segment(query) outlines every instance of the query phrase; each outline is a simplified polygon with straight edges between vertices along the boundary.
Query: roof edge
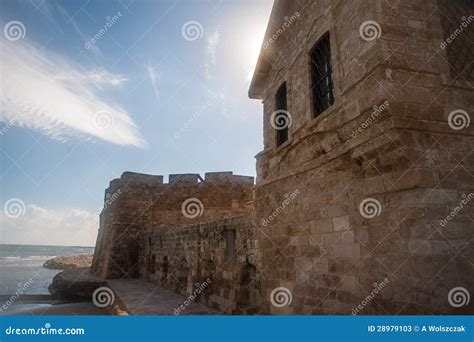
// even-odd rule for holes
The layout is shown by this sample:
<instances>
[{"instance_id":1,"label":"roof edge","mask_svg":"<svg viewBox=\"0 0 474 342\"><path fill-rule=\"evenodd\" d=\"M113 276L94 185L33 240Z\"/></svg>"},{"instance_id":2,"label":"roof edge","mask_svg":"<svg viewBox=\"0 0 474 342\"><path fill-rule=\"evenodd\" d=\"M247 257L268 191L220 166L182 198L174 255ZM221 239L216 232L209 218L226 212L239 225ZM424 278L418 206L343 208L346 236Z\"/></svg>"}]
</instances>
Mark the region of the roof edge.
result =
<instances>
[{"instance_id":1,"label":"roof edge","mask_svg":"<svg viewBox=\"0 0 474 342\"><path fill-rule=\"evenodd\" d=\"M268 74L271 68L271 64L270 62L272 53L272 49L268 46L264 49L264 44L269 38L276 30L276 27L281 24L281 20L283 17L285 9L288 3L288 0L275 0L271 12L268 23L262 43L253 76L249 87L248 94L249 98L254 99L263 99L263 85Z\"/></svg>"}]
</instances>

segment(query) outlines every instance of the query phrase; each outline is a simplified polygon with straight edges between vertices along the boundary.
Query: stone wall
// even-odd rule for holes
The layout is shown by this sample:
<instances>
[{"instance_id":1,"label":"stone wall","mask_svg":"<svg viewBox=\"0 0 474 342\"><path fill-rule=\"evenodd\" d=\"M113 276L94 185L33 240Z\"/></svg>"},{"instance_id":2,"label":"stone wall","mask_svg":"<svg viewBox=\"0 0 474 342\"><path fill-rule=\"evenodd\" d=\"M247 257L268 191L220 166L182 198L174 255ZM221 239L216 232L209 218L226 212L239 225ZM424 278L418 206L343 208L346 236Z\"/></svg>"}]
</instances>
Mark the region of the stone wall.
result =
<instances>
[{"instance_id":1,"label":"stone wall","mask_svg":"<svg viewBox=\"0 0 474 342\"><path fill-rule=\"evenodd\" d=\"M162 287L171 289L186 296L189 301L199 302L217 309L226 314L254 314L258 312L260 307L260 282L258 277L259 271L262 267L258 260L258 247L255 238L255 224L251 215L237 217L193 225L178 225L158 230L142 236L140 252L140 276L149 280ZM175 314L181 314L186 308L184 301L182 306L176 308Z\"/></svg>"},{"instance_id":2,"label":"stone wall","mask_svg":"<svg viewBox=\"0 0 474 342\"><path fill-rule=\"evenodd\" d=\"M473 305L456 308L448 304L450 289L462 287L474 294L472 232L474 212L474 125L455 130L448 122L448 115L458 109L472 114L474 107L473 80L452 74L445 49L439 49L444 37L441 27L441 13L435 0L403 0L394 5L382 0L296 1L278 1L267 38L275 28L285 27L262 52L264 64L256 69L257 81L250 94L264 101L264 149L257 156L257 183L252 196L253 179L228 173L208 174L202 183L197 175L170 176L170 184L163 184L163 177L126 173L111 183L106 195L107 208L103 211L92 271L104 277L142 277L188 296L209 278L212 282L194 299L228 313L303 314L472 314ZM335 103L314 119L312 114L308 55L314 44L327 31L330 37ZM276 133L269 122L275 108L275 92L285 80L288 88L288 110L292 119L287 142L276 148ZM368 41L361 38L360 27L370 20L380 25L380 37ZM183 215L182 204L189 198L198 198L205 208L201 215ZM275 304L274 290L285 291L286 305Z\"/></svg>"},{"instance_id":3,"label":"stone wall","mask_svg":"<svg viewBox=\"0 0 474 342\"><path fill-rule=\"evenodd\" d=\"M121 177L110 182L110 186L106 191L103 211L100 216L100 224L92 270L97 275L107 278L138 277L139 254L141 235L147 232L160 230L173 225L198 223L236 216L250 212L253 207L253 197L252 193L254 182L252 177L234 175L230 172L206 173L205 178L201 180L198 174L170 175L168 183L163 183L163 177L126 172Z\"/></svg>"},{"instance_id":4,"label":"stone wall","mask_svg":"<svg viewBox=\"0 0 474 342\"><path fill-rule=\"evenodd\" d=\"M474 214L474 201L469 201L450 222L443 226L440 222L474 190L473 126L454 131L448 124L448 114L460 108L470 114L474 108L473 79L463 79L451 74L445 51L439 49L443 38L436 1L404 0L393 6L383 1L280 1L284 9L281 22L298 12L298 17L269 46L265 59L270 63L263 78L264 128L264 150L257 155L257 183L255 193L256 216L262 228L257 235L265 268L261 275L262 312L280 314L351 314L360 303L367 302L357 314L431 314L472 312L472 307L454 308L448 304L448 292L455 287L463 287L473 293L472 264L474 253L472 246L472 218ZM308 55L315 42L328 30L330 35L333 69L335 103L316 118L312 117ZM271 125L276 90L286 80L288 89L288 110L292 119L287 142L276 148L276 132ZM282 286L288 288L292 295L291 305L280 308L270 303L271 290ZM368 20L376 21L381 29L380 37L371 41L360 39L359 28ZM278 215L273 214L295 190L298 194ZM366 299L381 282L388 284L368 303ZM360 209L365 202L376 214Z\"/></svg>"}]
</instances>

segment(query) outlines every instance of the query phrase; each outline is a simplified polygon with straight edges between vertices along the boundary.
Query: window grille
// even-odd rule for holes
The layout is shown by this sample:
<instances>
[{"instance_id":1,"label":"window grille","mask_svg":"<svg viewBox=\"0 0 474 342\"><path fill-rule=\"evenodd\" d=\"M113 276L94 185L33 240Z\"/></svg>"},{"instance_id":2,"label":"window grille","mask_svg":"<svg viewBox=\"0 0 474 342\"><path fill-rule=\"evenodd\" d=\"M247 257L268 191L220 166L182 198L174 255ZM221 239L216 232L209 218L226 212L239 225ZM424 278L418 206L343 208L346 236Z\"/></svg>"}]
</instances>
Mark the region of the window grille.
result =
<instances>
[{"instance_id":1,"label":"window grille","mask_svg":"<svg viewBox=\"0 0 474 342\"><path fill-rule=\"evenodd\" d=\"M277 146L279 146L288 140L288 124L289 120L287 110L288 110L287 103L287 93L286 82L284 82L279 88L276 93L275 98L277 117L272 119L277 121L285 123L279 127L278 123L275 123L277 128L276 133L276 142Z\"/></svg>"},{"instance_id":2,"label":"window grille","mask_svg":"<svg viewBox=\"0 0 474 342\"><path fill-rule=\"evenodd\" d=\"M319 40L311 51L310 56L312 88L313 113L315 117L331 106L334 102L331 55L329 33L325 33Z\"/></svg>"},{"instance_id":3,"label":"window grille","mask_svg":"<svg viewBox=\"0 0 474 342\"><path fill-rule=\"evenodd\" d=\"M454 79L474 79L474 1L470 0L438 0L438 5L440 14L444 40L440 46L446 49L451 74Z\"/></svg>"}]
</instances>

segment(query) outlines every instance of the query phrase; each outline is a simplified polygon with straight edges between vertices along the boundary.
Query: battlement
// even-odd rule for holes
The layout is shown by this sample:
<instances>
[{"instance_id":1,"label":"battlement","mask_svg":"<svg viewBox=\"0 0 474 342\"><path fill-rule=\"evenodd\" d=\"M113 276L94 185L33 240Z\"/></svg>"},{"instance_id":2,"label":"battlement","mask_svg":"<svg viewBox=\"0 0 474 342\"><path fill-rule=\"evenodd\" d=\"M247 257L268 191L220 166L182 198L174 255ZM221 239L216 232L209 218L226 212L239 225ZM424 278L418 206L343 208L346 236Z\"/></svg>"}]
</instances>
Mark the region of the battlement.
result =
<instances>
[{"instance_id":1,"label":"battlement","mask_svg":"<svg viewBox=\"0 0 474 342\"><path fill-rule=\"evenodd\" d=\"M111 181L108 189L106 189L97 245L97 251L93 267L94 272L103 276L114 277L123 276L123 270L127 270L127 263L131 260L125 252L131 249L133 250L138 236L144 232L158 232L163 229L174 226L197 224L239 216L253 211L253 199L254 177L235 175L231 172L210 172L201 177L198 173L170 174L168 183L165 184L163 175L152 175L130 172L124 172L120 178ZM119 249L124 251L124 255L112 251L110 241L115 241L113 246L121 246ZM111 257L115 262L110 263ZM114 266L121 265L121 269ZM128 269L132 273L137 271ZM129 265L132 269L134 264Z\"/></svg>"},{"instance_id":2,"label":"battlement","mask_svg":"<svg viewBox=\"0 0 474 342\"><path fill-rule=\"evenodd\" d=\"M224 185L227 186L230 184L235 185L250 186L254 186L254 177L238 175L234 175L232 171L218 172L206 172L204 178L198 173L170 174L169 177L168 183L164 183L164 175L152 175L127 171L122 173L121 177L113 180L110 182L108 192L110 193L116 192L120 187L124 185L132 187L135 186L140 186L153 187L166 189L165 186L171 186L175 187L181 185L186 187L193 186L198 186L201 184L210 183L214 186Z\"/></svg>"}]
</instances>

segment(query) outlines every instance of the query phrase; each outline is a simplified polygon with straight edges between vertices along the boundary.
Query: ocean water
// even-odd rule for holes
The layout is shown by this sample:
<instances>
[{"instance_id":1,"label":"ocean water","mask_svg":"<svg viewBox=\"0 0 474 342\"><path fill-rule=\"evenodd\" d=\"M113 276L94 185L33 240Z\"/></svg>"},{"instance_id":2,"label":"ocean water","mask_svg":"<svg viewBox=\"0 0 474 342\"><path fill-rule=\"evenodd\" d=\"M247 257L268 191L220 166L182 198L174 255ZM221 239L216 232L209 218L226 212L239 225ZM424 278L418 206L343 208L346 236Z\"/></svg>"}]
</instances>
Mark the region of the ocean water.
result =
<instances>
[{"instance_id":1,"label":"ocean water","mask_svg":"<svg viewBox=\"0 0 474 342\"><path fill-rule=\"evenodd\" d=\"M54 276L62 270L47 269L42 267L45 261L56 256L65 255L73 255L93 253L94 247L79 247L47 246L23 245L14 245L0 244L0 295L13 295L20 287L23 294L49 294L48 287L51 283Z\"/></svg>"}]
</instances>

